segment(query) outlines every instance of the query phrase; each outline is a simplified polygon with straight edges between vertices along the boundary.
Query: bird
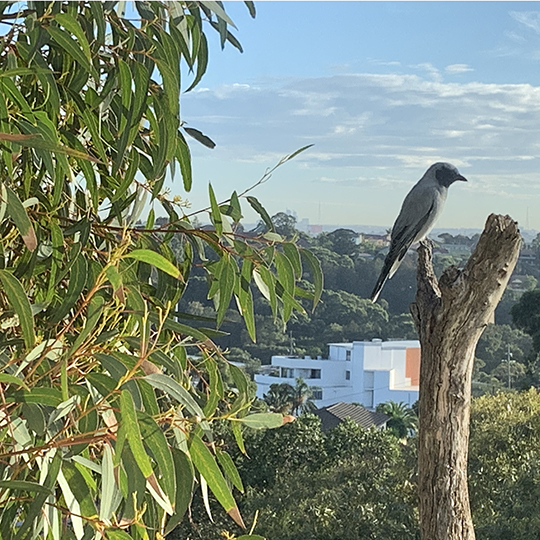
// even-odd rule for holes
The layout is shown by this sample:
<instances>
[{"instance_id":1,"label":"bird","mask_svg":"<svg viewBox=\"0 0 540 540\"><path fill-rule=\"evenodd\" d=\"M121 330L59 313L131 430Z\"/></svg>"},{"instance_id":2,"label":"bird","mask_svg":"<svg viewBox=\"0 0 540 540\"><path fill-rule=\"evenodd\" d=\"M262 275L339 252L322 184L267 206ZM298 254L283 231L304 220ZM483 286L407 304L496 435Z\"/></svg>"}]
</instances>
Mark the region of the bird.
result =
<instances>
[{"instance_id":1,"label":"bird","mask_svg":"<svg viewBox=\"0 0 540 540\"><path fill-rule=\"evenodd\" d=\"M391 231L391 238L389 251L386 257L379 277L371 295L371 301L376 302L386 281L391 278L398 268L406 254L410 246L414 243L424 239L433 227L443 209L449 186L457 181L467 181L452 164L444 162L438 162L431 165L422 177L413 187L404 199L400 212Z\"/></svg>"}]
</instances>

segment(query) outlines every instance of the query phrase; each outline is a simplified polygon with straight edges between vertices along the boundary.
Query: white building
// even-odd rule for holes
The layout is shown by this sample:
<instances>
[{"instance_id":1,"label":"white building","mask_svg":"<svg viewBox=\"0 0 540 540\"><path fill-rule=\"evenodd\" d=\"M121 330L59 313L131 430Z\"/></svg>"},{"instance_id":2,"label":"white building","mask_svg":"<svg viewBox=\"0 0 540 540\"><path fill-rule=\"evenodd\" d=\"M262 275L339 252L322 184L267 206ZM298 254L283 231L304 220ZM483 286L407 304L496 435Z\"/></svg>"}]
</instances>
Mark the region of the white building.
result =
<instances>
[{"instance_id":1,"label":"white building","mask_svg":"<svg viewBox=\"0 0 540 540\"><path fill-rule=\"evenodd\" d=\"M271 366L263 366L264 372L255 376L258 397L262 398L272 384L288 383L294 386L296 378L301 377L313 388L313 400L318 407L328 406L337 402L358 403L369 409L373 409L380 403L388 401L403 402L411 407L418 399L420 362L420 345L418 341L383 341L378 338L371 341L355 341L351 343L329 344L329 359L307 357L303 358L288 356L272 356Z\"/></svg>"}]
</instances>

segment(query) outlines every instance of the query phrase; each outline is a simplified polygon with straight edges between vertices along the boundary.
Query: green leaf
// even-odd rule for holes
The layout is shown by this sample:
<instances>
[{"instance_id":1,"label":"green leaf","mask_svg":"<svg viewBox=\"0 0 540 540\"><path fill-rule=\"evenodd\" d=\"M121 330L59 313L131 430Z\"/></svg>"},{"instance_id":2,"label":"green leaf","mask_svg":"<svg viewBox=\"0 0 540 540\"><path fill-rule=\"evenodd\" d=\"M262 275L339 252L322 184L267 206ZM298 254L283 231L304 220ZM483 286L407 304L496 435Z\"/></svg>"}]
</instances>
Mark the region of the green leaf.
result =
<instances>
[{"instance_id":1,"label":"green leaf","mask_svg":"<svg viewBox=\"0 0 540 540\"><path fill-rule=\"evenodd\" d=\"M98 515L94 503L91 488L87 481L88 480L71 461L64 461L62 465L62 471L67 482L73 494L78 502L83 516L91 516ZM92 482L92 488L94 483Z\"/></svg>"},{"instance_id":2,"label":"green leaf","mask_svg":"<svg viewBox=\"0 0 540 540\"><path fill-rule=\"evenodd\" d=\"M255 283L261 292L269 301L274 317L277 317L277 305L276 284L276 280L274 276L266 267L261 265L253 271L253 275Z\"/></svg>"},{"instance_id":3,"label":"green leaf","mask_svg":"<svg viewBox=\"0 0 540 540\"><path fill-rule=\"evenodd\" d=\"M294 270L295 279L300 279L302 275L302 268L300 256L298 248L294 243L290 242L285 242L282 246L285 255L291 264Z\"/></svg>"},{"instance_id":4,"label":"green leaf","mask_svg":"<svg viewBox=\"0 0 540 540\"><path fill-rule=\"evenodd\" d=\"M95 294L91 299L87 311L86 322L83 328L74 343L71 349L71 352L76 351L79 346L83 343L93 330L95 328L103 313L105 301L103 297Z\"/></svg>"},{"instance_id":5,"label":"green leaf","mask_svg":"<svg viewBox=\"0 0 540 540\"><path fill-rule=\"evenodd\" d=\"M238 422L231 420L230 425L236 442L238 447L243 454L247 456L247 452L245 446L243 438L241 426Z\"/></svg>"},{"instance_id":6,"label":"green leaf","mask_svg":"<svg viewBox=\"0 0 540 540\"><path fill-rule=\"evenodd\" d=\"M0 133L0 142L1 140L12 142L22 146L32 148L36 150L44 150L60 154L64 154L78 158L88 160L94 162L99 162L95 158L85 153L43 138L39 133L23 134Z\"/></svg>"},{"instance_id":7,"label":"green leaf","mask_svg":"<svg viewBox=\"0 0 540 540\"><path fill-rule=\"evenodd\" d=\"M238 367L231 363L229 363L228 367L235 385L238 390L238 396L232 405L229 411L230 415L237 413L248 406L251 402L248 380L244 371Z\"/></svg>"},{"instance_id":8,"label":"green leaf","mask_svg":"<svg viewBox=\"0 0 540 540\"><path fill-rule=\"evenodd\" d=\"M231 217L235 223L238 223L243 217L239 200L237 193L233 191L228 205L224 205L220 208L222 213L226 215Z\"/></svg>"},{"instance_id":9,"label":"green leaf","mask_svg":"<svg viewBox=\"0 0 540 540\"><path fill-rule=\"evenodd\" d=\"M183 282L184 279L179 269L162 255L154 251L146 249L137 249L123 256L126 258L131 258L154 266L160 270Z\"/></svg>"},{"instance_id":10,"label":"green leaf","mask_svg":"<svg viewBox=\"0 0 540 540\"><path fill-rule=\"evenodd\" d=\"M249 428L256 429L272 429L280 427L284 424L283 415L278 413L255 413L239 419L237 420Z\"/></svg>"},{"instance_id":11,"label":"green leaf","mask_svg":"<svg viewBox=\"0 0 540 540\"><path fill-rule=\"evenodd\" d=\"M75 537L80 540L84 537L84 528L82 518L81 519L82 514L80 506L65 477L62 469L60 469L58 477L58 483L62 493L65 504L71 516L71 525Z\"/></svg>"},{"instance_id":12,"label":"green leaf","mask_svg":"<svg viewBox=\"0 0 540 540\"><path fill-rule=\"evenodd\" d=\"M206 36L201 32L199 47L197 53L197 68L196 75L193 81L189 87L186 91L187 92L195 88L202 78L206 71L208 64L208 46ZM194 38L196 26L195 28L192 36ZM213 146L209 147L213 149Z\"/></svg>"},{"instance_id":13,"label":"green leaf","mask_svg":"<svg viewBox=\"0 0 540 540\"><path fill-rule=\"evenodd\" d=\"M245 527L237 508L235 500L230 491L223 475L216 462L215 458L205 444L197 434L194 434L190 441L189 451L194 464L197 469L207 482L210 489L218 501L229 514L240 526Z\"/></svg>"},{"instance_id":14,"label":"green leaf","mask_svg":"<svg viewBox=\"0 0 540 540\"><path fill-rule=\"evenodd\" d=\"M216 14L217 16L228 24L236 28L235 24L232 20L227 14L220 3L216 1L212 0L201 0L201 3Z\"/></svg>"},{"instance_id":15,"label":"green leaf","mask_svg":"<svg viewBox=\"0 0 540 540\"><path fill-rule=\"evenodd\" d=\"M43 512L43 508L46 500L49 496L49 493L39 491L28 508L25 518L22 524L18 525L17 529L17 533L13 540L21 540L28 537L27 532L34 524L37 517ZM52 490L56 483L62 461L60 452L57 452L49 465L47 475L42 484L47 490Z\"/></svg>"},{"instance_id":16,"label":"green leaf","mask_svg":"<svg viewBox=\"0 0 540 540\"><path fill-rule=\"evenodd\" d=\"M288 258L280 252L276 252L276 257L275 261L279 283L283 288L283 294L281 296L283 303L283 318L286 322L290 318L293 308L298 306L297 302L293 302L294 298L295 283L294 270Z\"/></svg>"},{"instance_id":17,"label":"green leaf","mask_svg":"<svg viewBox=\"0 0 540 540\"><path fill-rule=\"evenodd\" d=\"M300 248L299 251L301 256L307 263L309 267L315 289L314 293L313 306L313 310L320 300L323 288L323 275L320 262L309 250Z\"/></svg>"},{"instance_id":18,"label":"green leaf","mask_svg":"<svg viewBox=\"0 0 540 540\"><path fill-rule=\"evenodd\" d=\"M211 211L210 216L215 228L218 235L221 235L223 231L223 219L215 195L214 191L211 184L209 184L209 196L211 207Z\"/></svg>"},{"instance_id":19,"label":"green leaf","mask_svg":"<svg viewBox=\"0 0 540 540\"><path fill-rule=\"evenodd\" d=\"M196 129L184 126L183 128L186 133L203 145L211 149L213 149L217 144L209 138L209 137L205 135L200 131Z\"/></svg>"},{"instance_id":20,"label":"green leaf","mask_svg":"<svg viewBox=\"0 0 540 540\"><path fill-rule=\"evenodd\" d=\"M256 16L256 10L254 2L250 0L245 0L244 2L248 9L249 13L252 18L255 18Z\"/></svg>"},{"instance_id":21,"label":"green leaf","mask_svg":"<svg viewBox=\"0 0 540 540\"><path fill-rule=\"evenodd\" d=\"M144 477L148 479L153 473L152 465L148 456L144 448L132 396L128 390L122 390L120 397L120 408L122 421L124 426L128 442L136 462Z\"/></svg>"},{"instance_id":22,"label":"green leaf","mask_svg":"<svg viewBox=\"0 0 540 540\"><path fill-rule=\"evenodd\" d=\"M166 494L170 500L175 501L176 488L174 464L169 445L163 432L150 415L141 411L137 411L137 416L142 436L146 447L150 450L158 468L160 481Z\"/></svg>"},{"instance_id":23,"label":"green leaf","mask_svg":"<svg viewBox=\"0 0 540 540\"><path fill-rule=\"evenodd\" d=\"M58 322L68 315L71 310L75 307L76 303L79 299L86 284L88 268L86 258L81 252L77 256L70 273L67 291L60 306L55 307L51 312L50 321L54 323Z\"/></svg>"},{"instance_id":24,"label":"green leaf","mask_svg":"<svg viewBox=\"0 0 540 540\"><path fill-rule=\"evenodd\" d=\"M176 448L171 448L174 462L176 479L176 489L175 512L168 521L165 532L167 534L173 530L181 521L190 504L194 481L194 469L189 455Z\"/></svg>"},{"instance_id":25,"label":"green leaf","mask_svg":"<svg viewBox=\"0 0 540 540\"><path fill-rule=\"evenodd\" d=\"M23 205L15 193L10 188L6 186L7 198L7 211L21 235L26 246L30 251L34 251L37 246L37 240L34 229L25 209Z\"/></svg>"},{"instance_id":26,"label":"green leaf","mask_svg":"<svg viewBox=\"0 0 540 540\"><path fill-rule=\"evenodd\" d=\"M89 73L92 71L92 67L89 58L87 58L81 48L69 33L57 27L49 26L45 28L55 42L77 62Z\"/></svg>"},{"instance_id":27,"label":"green leaf","mask_svg":"<svg viewBox=\"0 0 540 540\"><path fill-rule=\"evenodd\" d=\"M182 134L178 131L176 141L176 150L175 157L179 164L185 190L190 192L192 185L192 177L191 156L189 147Z\"/></svg>"},{"instance_id":28,"label":"green leaf","mask_svg":"<svg viewBox=\"0 0 540 540\"><path fill-rule=\"evenodd\" d=\"M274 225L269 215L265 209L255 196L246 196L247 200L251 206L260 216L267 227L270 231L274 231Z\"/></svg>"},{"instance_id":29,"label":"green leaf","mask_svg":"<svg viewBox=\"0 0 540 540\"><path fill-rule=\"evenodd\" d=\"M0 488L8 488L9 490L20 491L45 493L49 495L53 494L53 490L45 486L32 482L27 481L7 480L0 480Z\"/></svg>"},{"instance_id":30,"label":"green leaf","mask_svg":"<svg viewBox=\"0 0 540 540\"><path fill-rule=\"evenodd\" d=\"M27 297L22 285L16 277L6 270L0 268L0 281L10 304L13 308L19 319L19 323L25 344L27 348L33 347L35 340L34 320L30 303Z\"/></svg>"},{"instance_id":31,"label":"green leaf","mask_svg":"<svg viewBox=\"0 0 540 540\"><path fill-rule=\"evenodd\" d=\"M78 21L68 14L68 13L63 12L57 13L54 17L55 20L67 30L76 37L88 62L92 61L91 60L91 54L89 45L85 35Z\"/></svg>"},{"instance_id":32,"label":"green leaf","mask_svg":"<svg viewBox=\"0 0 540 540\"><path fill-rule=\"evenodd\" d=\"M244 493L244 489L242 481L237 469L230 455L226 452L222 450L218 447L216 447L216 456L221 467L225 473L226 476L241 493Z\"/></svg>"},{"instance_id":33,"label":"green leaf","mask_svg":"<svg viewBox=\"0 0 540 540\"><path fill-rule=\"evenodd\" d=\"M106 536L107 540L133 540L133 537L124 531L120 529L110 529L110 528L106 530Z\"/></svg>"},{"instance_id":34,"label":"green leaf","mask_svg":"<svg viewBox=\"0 0 540 540\"><path fill-rule=\"evenodd\" d=\"M284 158L281 160L280 164L282 164L294 158L306 150L315 145L311 144L310 144L303 147L288 155Z\"/></svg>"},{"instance_id":35,"label":"green leaf","mask_svg":"<svg viewBox=\"0 0 540 540\"><path fill-rule=\"evenodd\" d=\"M256 340L256 332L254 314L253 296L250 286L253 264L249 259L244 259L238 286L238 292L237 296L242 315L244 319L249 335L254 343Z\"/></svg>"},{"instance_id":36,"label":"green leaf","mask_svg":"<svg viewBox=\"0 0 540 540\"><path fill-rule=\"evenodd\" d=\"M154 387L166 393L175 399L188 410L191 414L200 419L201 427L210 434L212 432L209 425L205 418L203 411L188 390L187 390L176 381L164 374L151 374L144 377L144 379Z\"/></svg>"},{"instance_id":37,"label":"green leaf","mask_svg":"<svg viewBox=\"0 0 540 540\"><path fill-rule=\"evenodd\" d=\"M62 392L56 388L40 387L36 387L29 391L18 390L6 396L6 402L25 403L36 403L56 407L62 403Z\"/></svg>"},{"instance_id":38,"label":"green leaf","mask_svg":"<svg viewBox=\"0 0 540 540\"><path fill-rule=\"evenodd\" d=\"M217 313L217 326L219 327L223 321L226 311L228 308L230 303L237 279L237 273L238 269L235 260L228 253L224 253L220 263L221 271L217 279L219 280L219 303Z\"/></svg>"}]
</instances>

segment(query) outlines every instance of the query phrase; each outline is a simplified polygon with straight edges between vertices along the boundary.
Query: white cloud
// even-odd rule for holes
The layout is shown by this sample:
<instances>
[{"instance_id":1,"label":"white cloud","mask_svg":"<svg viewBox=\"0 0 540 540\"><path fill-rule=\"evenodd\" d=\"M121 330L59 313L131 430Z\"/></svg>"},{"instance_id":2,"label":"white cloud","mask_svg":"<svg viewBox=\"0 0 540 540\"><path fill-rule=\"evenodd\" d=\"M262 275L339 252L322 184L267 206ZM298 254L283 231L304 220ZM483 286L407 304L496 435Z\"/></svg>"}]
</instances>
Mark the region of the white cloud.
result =
<instances>
[{"instance_id":1,"label":"white cloud","mask_svg":"<svg viewBox=\"0 0 540 540\"><path fill-rule=\"evenodd\" d=\"M456 74L460 74L473 71L475 70L466 64L453 64L451 65L446 66L445 71L447 73L452 75Z\"/></svg>"},{"instance_id":2,"label":"white cloud","mask_svg":"<svg viewBox=\"0 0 540 540\"><path fill-rule=\"evenodd\" d=\"M319 185L366 186L365 177L375 182L410 182L410 175L403 175L403 169L412 169L415 176L434 161L447 160L463 169L466 175L484 175L488 193L504 193L507 197L540 196L540 185L536 172L540 170L540 88L527 84L501 84L474 82L442 82L434 66L424 65L419 68L423 74L383 74L363 73L335 75L326 77L289 79L258 86L239 85L185 95L182 108L184 118L190 125L207 133L219 146L211 153L192 144L194 155L217 156L222 160L272 165L282 157L307 144L315 143L314 147L295 158L293 167L303 166L307 174L312 171L311 180L319 178Z\"/></svg>"},{"instance_id":3,"label":"white cloud","mask_svg":"<svg viewBox=\"0 0 540 540\"><path fill-rule=\"evenodd\" d=\"M540 11L511 11L509 13L512 18L518 22L540 34Z\"/></svg>"},{"instance_id":4,"label":"white cloud","mask_svg":"<svg viewBox=\"0 0 540 540\"><path fill-rule=\"evenodd\" d=\"M412 68L424 71L436 82L442 81L442 77L438 69L434 67L431 63L419 63L421 64L411 65Z\"/></svg>"}]
</instances>

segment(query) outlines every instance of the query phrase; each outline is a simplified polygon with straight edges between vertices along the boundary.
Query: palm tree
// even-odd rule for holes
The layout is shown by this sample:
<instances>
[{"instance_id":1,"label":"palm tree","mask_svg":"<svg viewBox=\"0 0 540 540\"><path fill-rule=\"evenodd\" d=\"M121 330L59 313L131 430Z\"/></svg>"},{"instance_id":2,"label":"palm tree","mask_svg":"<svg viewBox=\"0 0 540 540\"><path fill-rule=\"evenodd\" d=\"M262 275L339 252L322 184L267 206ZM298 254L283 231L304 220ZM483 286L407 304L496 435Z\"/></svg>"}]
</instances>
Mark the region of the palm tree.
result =
<instances>
[{"instance_id":1,"label":"palm tree","mask_svg":"<svg viewBox=\"0 0 540 540\"><path fill-rule=\"evenodd\" d=\"M268 404L270 411L277 412L284 414L292 414L296 416L300 413L311 412L317 408L311 399L313 394L312 388L301 378L297 378L295 387L287 383L276 384L271 384L268 393L263 395L263 399Z\"/></svg>"},{"instance_id":2,"label":"palm tree","mask_svg":"<svg viewBox=\"0 0 540 540\"><path fill-rule=\"evenodd\" d=\"M292 397L294 390L290 384L286 383L279 384L275 383L270 385L268 393L264 394L263 397L264 401L268 404L269 408L272 412L278 412L284 414L290 414L292 409L293 401Z\"/></svg>"},{"instance_id":3,"label":"palm tree","mask_svg":"<svg viewBox=\"0 0 540 540\"><path fill-rule=\"evenodd\" d=\"M402 402L398 403L391 401L378 404L376 408L377 412L383 413L390 417L389 421L387 423L387 429L391 430L395 435L401 439L405 439L416 431L418 424L418 418L413 409Z\"/></svg>"},{"instance_id":4,"label":"palm tree","mask_svg":"<svg viewBox=\"0 0 540 540\"><path fill-rule=\"evenodd\" d=\"M292 387L292 414L296 416L300 413L311 412L318 408L311 399L313 396L313 389L300 377L296 379L296 383L295 387Z\"/></svg>"}]
</instances>

